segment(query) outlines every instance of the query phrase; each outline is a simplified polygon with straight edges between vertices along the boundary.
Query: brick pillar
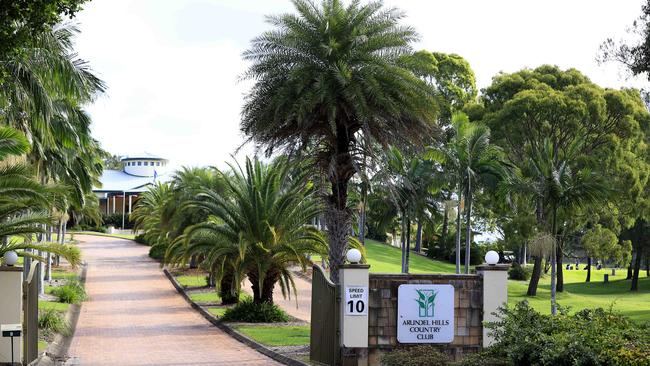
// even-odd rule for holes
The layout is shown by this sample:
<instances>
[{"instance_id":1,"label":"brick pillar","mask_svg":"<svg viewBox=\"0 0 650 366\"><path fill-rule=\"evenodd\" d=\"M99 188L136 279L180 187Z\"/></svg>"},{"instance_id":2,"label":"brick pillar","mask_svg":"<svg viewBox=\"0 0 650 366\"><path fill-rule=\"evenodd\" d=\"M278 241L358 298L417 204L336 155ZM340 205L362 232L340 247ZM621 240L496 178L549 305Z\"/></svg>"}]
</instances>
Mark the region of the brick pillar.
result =
<instances>
[{"instance_id":1,"label":"brick pillar","mask_svg":"<svg viewBox=\"0 0 650 366\"><path fill-rule=\"evenodd\" d=\"M483 276L483 323L496 321L499 319L493 313L497 312L499 307L507 306L507 283L509 265L500 265L480 265L476 267L477 274ZM488 334L488 329L483 326L483 347L489 347L494 341L493 337Z\"/></svg>"}]
</instances>

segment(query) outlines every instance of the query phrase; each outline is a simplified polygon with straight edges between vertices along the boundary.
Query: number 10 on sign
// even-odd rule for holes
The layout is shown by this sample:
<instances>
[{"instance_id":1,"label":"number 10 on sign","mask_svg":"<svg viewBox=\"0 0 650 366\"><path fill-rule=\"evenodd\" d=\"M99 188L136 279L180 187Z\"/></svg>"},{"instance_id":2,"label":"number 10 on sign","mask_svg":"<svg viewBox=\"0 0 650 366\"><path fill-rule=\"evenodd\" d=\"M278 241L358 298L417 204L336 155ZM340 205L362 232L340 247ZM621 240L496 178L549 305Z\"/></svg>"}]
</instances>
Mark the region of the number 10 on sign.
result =
<instances>
[{"instance_id":1,"label":"number 10 on sign","mask_svg":"<svg viewBox=\"0 0 650 366\"><path fill-rule=\"evenodd\" d=\"M358 316L367 315L368 307L368 287L362 286L346 286L345 291L345 315Z\"/></svg>"}]
</instances>

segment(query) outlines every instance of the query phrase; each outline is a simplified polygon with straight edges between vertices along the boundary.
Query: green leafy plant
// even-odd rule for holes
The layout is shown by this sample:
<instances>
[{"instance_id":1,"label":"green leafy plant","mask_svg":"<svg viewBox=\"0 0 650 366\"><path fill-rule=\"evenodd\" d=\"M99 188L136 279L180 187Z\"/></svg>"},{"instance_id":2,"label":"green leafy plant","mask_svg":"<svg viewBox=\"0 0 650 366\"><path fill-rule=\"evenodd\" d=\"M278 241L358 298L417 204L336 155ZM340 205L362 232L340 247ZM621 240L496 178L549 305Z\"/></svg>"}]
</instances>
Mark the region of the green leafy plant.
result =
<instances>
[{"instance_id":1,"label":"green leafy plant","mask_svg":"<svg viewBox=\"0 0 650 366\"><path fill-rule=\"evenodd\" d=\"M39 314L38 323L39 329L44 332L48 336L54 333L58 333L66 336L70 334L70 329L61 312L54 309L48 309L43 311Z\"/></svg>"},{"instance_id":2,"label":"green leafy plant","mask_svg":"<svg viewBox=\"0 0 650 366\"><path fill-rule=\"evenodd\" d=\"M440 366L446 366L450 364L450 357L440 352L439 349L433 346L426 345L424 346L417 346L405 348L399 348L383 355L381 359L381 364L384 366L429 366L433 365Z\"/></svg>"},{"instance_id":3,"label":"green leafy plant","mask_svg":"<svg viewBox=\"0 0 650 366\"><path fill-rule=\"evenodd\" d=\"M261 303L255 302L249 297L239 302L240 303L234 307L227 310L222 318L224 321L237 322L260 323L285 322L289 321L289 317L287 313L274 304L266 302Z\"/></svg>"},{"instance_id":4,"label":"green leafy plant","mask_svg":"<svg viewBox=\"0 0 650 366\"><path fill-rule=\"evenodd\" d=\"M528 280L529 276L529 272L522 266L519 263L515 262L508 271L509 279L513 280L524 281Z\"/></svg>"},{"instance_id":5,"label":"green leafy plant","mask_svg":"<svg viewBox=\"0 0 650 366\"><path fill-rule=\"evenodd\" d=\"M69 282L65 285L57 287L52 290L52 294L56 296L59 302L74 304L78 304L86 299L86 294L83 286L80 282L75 280Z\"/></svg>"},{"instance_id":6,"label":"green leafy plant","mask_svg":"<svg viewBox=\"0 0 650 366\"><path fill-rule=\"evenodd\" d=\"M418 294L418 299L415 299L419 306L419 314L421 317L430 316L434 316L435 304L435 299L437 295L437 292L433 291L419 290L415 290ZM432 311L429 314L429 309Z\"/></svg>"}]
</instances>

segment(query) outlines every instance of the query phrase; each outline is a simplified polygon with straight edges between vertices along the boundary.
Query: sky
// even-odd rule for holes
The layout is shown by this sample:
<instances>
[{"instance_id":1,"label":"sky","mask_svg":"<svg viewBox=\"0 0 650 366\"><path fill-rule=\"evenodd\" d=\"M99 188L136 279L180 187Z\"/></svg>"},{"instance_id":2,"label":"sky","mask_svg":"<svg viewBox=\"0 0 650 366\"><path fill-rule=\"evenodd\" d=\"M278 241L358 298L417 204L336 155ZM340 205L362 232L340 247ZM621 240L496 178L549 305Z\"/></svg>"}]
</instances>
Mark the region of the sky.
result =
<instances>
[{"instance_id":1,"label":"sky","mask_svg":"<svg viewBox=\"0 0 650 366\"><path fill-rule=\"evenodd\" d=\"M110 154L127 155L144 151L170 159L170 167L215 165L223 166L244 142L246 138L239 131L240 109L250 82L238 80L247 67L240 55L248 48L251 39L271 27L265 23L265 15L292 12L292 3L287 0L203 0L91 0L76 17L81 33L77 38L76 50L108 85L108 92L87 108L93 119L92 132ZM565 68L577 68L602 87L645 87L648 81L629 78L617 64L599 65L596 61L599 46L607 37L620 38L625 36L625 31L639 15L643 0L527 0L386 0L385 5L399 7L406 15L403 23L413 26L422 37L414 48L458 54L468 60L474 71L480 88L487 87L498 72L514 72L526 67L533 68L543 64L553 64ZM239 150L238 158L255 152L250 144Z\"/></svg>"}]
</instances>

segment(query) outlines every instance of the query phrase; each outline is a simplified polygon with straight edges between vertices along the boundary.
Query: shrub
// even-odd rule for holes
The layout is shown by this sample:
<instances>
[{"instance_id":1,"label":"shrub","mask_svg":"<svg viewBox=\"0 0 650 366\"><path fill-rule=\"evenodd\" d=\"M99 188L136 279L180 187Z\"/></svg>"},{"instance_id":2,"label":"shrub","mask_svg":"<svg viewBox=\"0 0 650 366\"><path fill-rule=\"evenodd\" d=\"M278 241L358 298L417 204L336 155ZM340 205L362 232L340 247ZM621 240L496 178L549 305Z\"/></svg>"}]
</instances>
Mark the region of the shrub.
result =
<instances>
[{"instance_id":1,"label":"shrub","mask_svg":"<svg viewBox=\"0 0 650 366\"><path fill-rule=\"evenodd\" d=\"M74 304L78 304L82 302L86 298L86 294L82 284L78 281L69 281L67 284L53 289L52 294L56 296L59 302Z\"/></svg>"},{"instance_id":2,"label":"shrub","mask_svg":"<svg viewBox=\"0 0 650 366\"><path fill-rule=\"evenodd\" d=\"M446 355L440 352L436 347L427 345L425 346L416 346L405 348L399 348L383 355L381 359L381 364L384 366L427 366L434 365L445 366L450 364L450 358Z\"/></svg>"},{"instance_id":3,"label":"shrub","mask_svg":"<svg viewBox=\"0 0 650 366\"><path fill-rule=\"evenodd\" d=\"M222 318L225 321L237 322L260 323L285 322L289 321L289 317L287 313L274 304L268 303L255 303L250 297L242 300L234 307L226 310Z\"/></svg>"},{"instance_id":4,"label":"shrub","mask_svg":"<svg viewBox=\"0 0 650 366\"><path fill-rule=\"evenodd\" d=\"M514 280L524 281L528 280L529 276L529 274L524 267L522 267L519 263L515 262L514 262L508 272L509 278L509 279Z\"/></svg>"},{"instance_id":5,"label":"shrub","mask_svg":"<svg viewBox=\"0 0 650 366\"><path fill-rule=\"evenodd\" d=\"M149 256L154 259L158 260L162 260L164 258L166 250L165 246L161 245L154 245L150 248L149 252Z\"/></svg>"},{"instance_id":6,"label":"shrub","mask_svg":"<svg viewBox=\"0 0 650 366\"><path fill-rule=\"evenodd\" d=\"M147 245L149 244L144 234L139 234L134 237L134 241L140 244L144 244Z\"/></svg>"},{"instance_id":7,"label":"shrub","mask_svg":"<svg viewBox=\"0 0 650 366\"><path fill-rule=\"evenodd\" d=\"M102 214L102 221L104 226L122 227L123 217L122 213L115 213L111 214ZM130 216L127 214L124 218L124 225L123 229L133 229L133 223L130 219Z\"/></svg>"},{"instance_id":8,"label":"shrub","mask_svg":"<svg viewBox=\"0 0 650 366\"><path fill-rule=\"evenodd\" d=\"M483 351L478 353L468 355L463 357L461 361L451 363L450 366L510 366L511 364L505 359L492 354L488 351Z\"/></svg>"},{"instance_id":9,"label":"shrub","mask_svg":"<svg viewBox=\"0 0 650 366\"><path fill-rule=\"evenodd\" d=\"M585 309L573 315L567 315L565 310L555 316L541 314L530 308L527 302L523 301L513 308L501 310L500 321L488 325L494 335L496 344L491 347L492 354L503 355L512 365L555 365L559 366L578 365L628 366L637 365L650 365L650 325L637 325L621 315L601 309Z\"/></svg>"},{"instance_id":10,"label":"shrub","mask_svg":"<svg viewBox=\"0 0 650 366\"><path fill-rule=\"evenodd\" d=\"M38 325L39 329L43 331L48 336L54 333L58 333L66 336L70 334L70 330L69 327L61 313L62 312L52 309L48 309L43 312L39 314L38 321Z\"/></svg>"}]
</instances>

